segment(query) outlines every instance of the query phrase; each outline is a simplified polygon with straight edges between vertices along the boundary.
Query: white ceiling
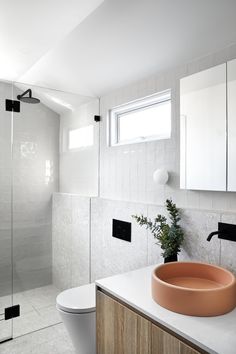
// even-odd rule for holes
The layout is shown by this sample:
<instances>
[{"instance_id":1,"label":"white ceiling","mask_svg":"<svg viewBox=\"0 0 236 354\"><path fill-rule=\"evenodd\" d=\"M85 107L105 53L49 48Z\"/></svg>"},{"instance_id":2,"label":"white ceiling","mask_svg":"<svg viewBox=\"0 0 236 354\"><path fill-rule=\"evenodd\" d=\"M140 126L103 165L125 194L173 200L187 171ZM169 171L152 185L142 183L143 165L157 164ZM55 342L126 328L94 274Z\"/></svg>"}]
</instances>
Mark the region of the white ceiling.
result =
<instances>
[{"instance_id":1,"label":"white ceiling","mask_svg":"<svg viewBox=\"0 0 236 354\"><path fill-rule=\"evenodd\" d=\"M4 54L0 74L2 78L2 72L6 72L6 79L16 78L20 81L86 95L99 96L109 91L151 75L221 49L236 42L236 0L105 0L96 10L92 11L101 1L89 0L90 7L79 12L80 1L48 0L34 1L32 10L32 1L24 0L18 1L8 0L4 1L0 0L0 3L8 4L15 3L17 7L17 13L7 26L13 26L9 31L9 37L12 41ZM1 45L5 38L7 22L2 25L2 11L0 21ZM30 28L30 38L24 42L24 35L28 36L27 28ZM5 71L4 59L9 70Z\"/></svg>"},{"instance_id":2,"label":"white ceiling","mask_svg":"<svg viewBox=\"0 0 236 354\"><path fill-rule=\"evenodd\" d=\"M7 80L16 80L23 74L44 55L69 33L103 2L103 0L0 0L0 78Z\"/></svg>"}]
</instances>

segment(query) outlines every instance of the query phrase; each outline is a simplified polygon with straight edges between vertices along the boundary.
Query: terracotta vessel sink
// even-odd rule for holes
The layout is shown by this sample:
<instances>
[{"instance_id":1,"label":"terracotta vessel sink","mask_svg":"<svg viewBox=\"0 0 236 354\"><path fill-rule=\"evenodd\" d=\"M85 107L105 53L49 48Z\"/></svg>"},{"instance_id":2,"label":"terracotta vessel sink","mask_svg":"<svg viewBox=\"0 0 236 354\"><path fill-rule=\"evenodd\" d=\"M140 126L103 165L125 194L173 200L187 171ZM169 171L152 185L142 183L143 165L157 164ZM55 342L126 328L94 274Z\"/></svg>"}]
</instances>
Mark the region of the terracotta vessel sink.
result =
<instances>
[{"instance_id":1,"label":"terracotta vessel sink","mask_svg":"<svg viewBox=\"0 0 236 354\"><path fill-rule=\"evenodd\" d=\"M225 269L217 266L204 263L184 262L173 262L160 265L153 271L152 278L152 296L155 301L162 306L172 311L186 315L199 316L215 316L224 314L234 309L236 305L236 281L235 277L232 273Z\"/></svg>"}]
</instances>

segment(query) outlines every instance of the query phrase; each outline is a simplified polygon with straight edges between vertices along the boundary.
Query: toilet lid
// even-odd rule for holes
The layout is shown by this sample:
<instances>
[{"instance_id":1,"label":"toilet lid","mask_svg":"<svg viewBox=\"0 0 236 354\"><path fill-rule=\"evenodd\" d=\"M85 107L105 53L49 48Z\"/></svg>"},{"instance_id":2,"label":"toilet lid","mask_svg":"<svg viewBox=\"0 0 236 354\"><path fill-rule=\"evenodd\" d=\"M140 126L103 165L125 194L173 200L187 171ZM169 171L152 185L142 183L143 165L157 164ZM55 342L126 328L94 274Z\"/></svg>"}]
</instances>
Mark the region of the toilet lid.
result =
<instances>
[{"instance_id":1,"label":"toilet lid","mask_svg":"<svg viewBox=\"0 0 236 354\"><path fill-rule=\"evenodd\" d=\"M96 310L95 297L95 284L94 283L70 289L69 289L62 292L58 295L56 300L58 308L63 311L73 313L84 313L93 312Z\"/></svg>"}]
</instances>

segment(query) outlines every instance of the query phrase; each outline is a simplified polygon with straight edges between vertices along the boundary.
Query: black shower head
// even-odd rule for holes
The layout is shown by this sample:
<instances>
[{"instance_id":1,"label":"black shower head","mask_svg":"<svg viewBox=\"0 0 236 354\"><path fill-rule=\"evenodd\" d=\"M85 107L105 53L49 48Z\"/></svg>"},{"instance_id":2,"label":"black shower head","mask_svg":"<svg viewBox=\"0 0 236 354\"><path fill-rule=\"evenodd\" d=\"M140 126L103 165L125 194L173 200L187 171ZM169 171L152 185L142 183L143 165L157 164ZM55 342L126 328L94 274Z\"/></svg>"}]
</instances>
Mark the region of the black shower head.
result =
<instances>
[{"instance_id":1,"label":"black shower head","mask_svg":"<svg viewBox=\"0 0 236 354\"><path fill-rule=\"evenodd\" d=\"M35 104L40 103L40 100L38 98L32 97L32 91L33 90L30 89L26 90L23 94L19 95L17 95L17 99L21 101L26 103ZM24 96L28 94L29 94L29 96Z\"/></svg>"}]
</instances>

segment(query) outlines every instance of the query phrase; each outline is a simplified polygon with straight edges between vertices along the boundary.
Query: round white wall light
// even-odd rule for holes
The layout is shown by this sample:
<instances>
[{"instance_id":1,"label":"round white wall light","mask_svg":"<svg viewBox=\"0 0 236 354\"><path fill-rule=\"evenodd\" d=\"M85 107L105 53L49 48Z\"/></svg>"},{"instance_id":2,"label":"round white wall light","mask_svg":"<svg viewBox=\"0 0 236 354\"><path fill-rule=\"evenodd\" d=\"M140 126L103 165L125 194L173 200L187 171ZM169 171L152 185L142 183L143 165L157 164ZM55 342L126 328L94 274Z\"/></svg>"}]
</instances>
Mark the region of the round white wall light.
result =
<instances>
[{"instance_id":1,"label":"round white wall light","mask_svg":"<svg viewBox=\"0 0 236 354\"><path fill-rule=\"evenodd\" d=\"M153 175L153 179L155 183L161 185L165 185L167 183L169 176L168 171L164 169L158 169L154 171Z\"/></svg>"}]
</instances>

